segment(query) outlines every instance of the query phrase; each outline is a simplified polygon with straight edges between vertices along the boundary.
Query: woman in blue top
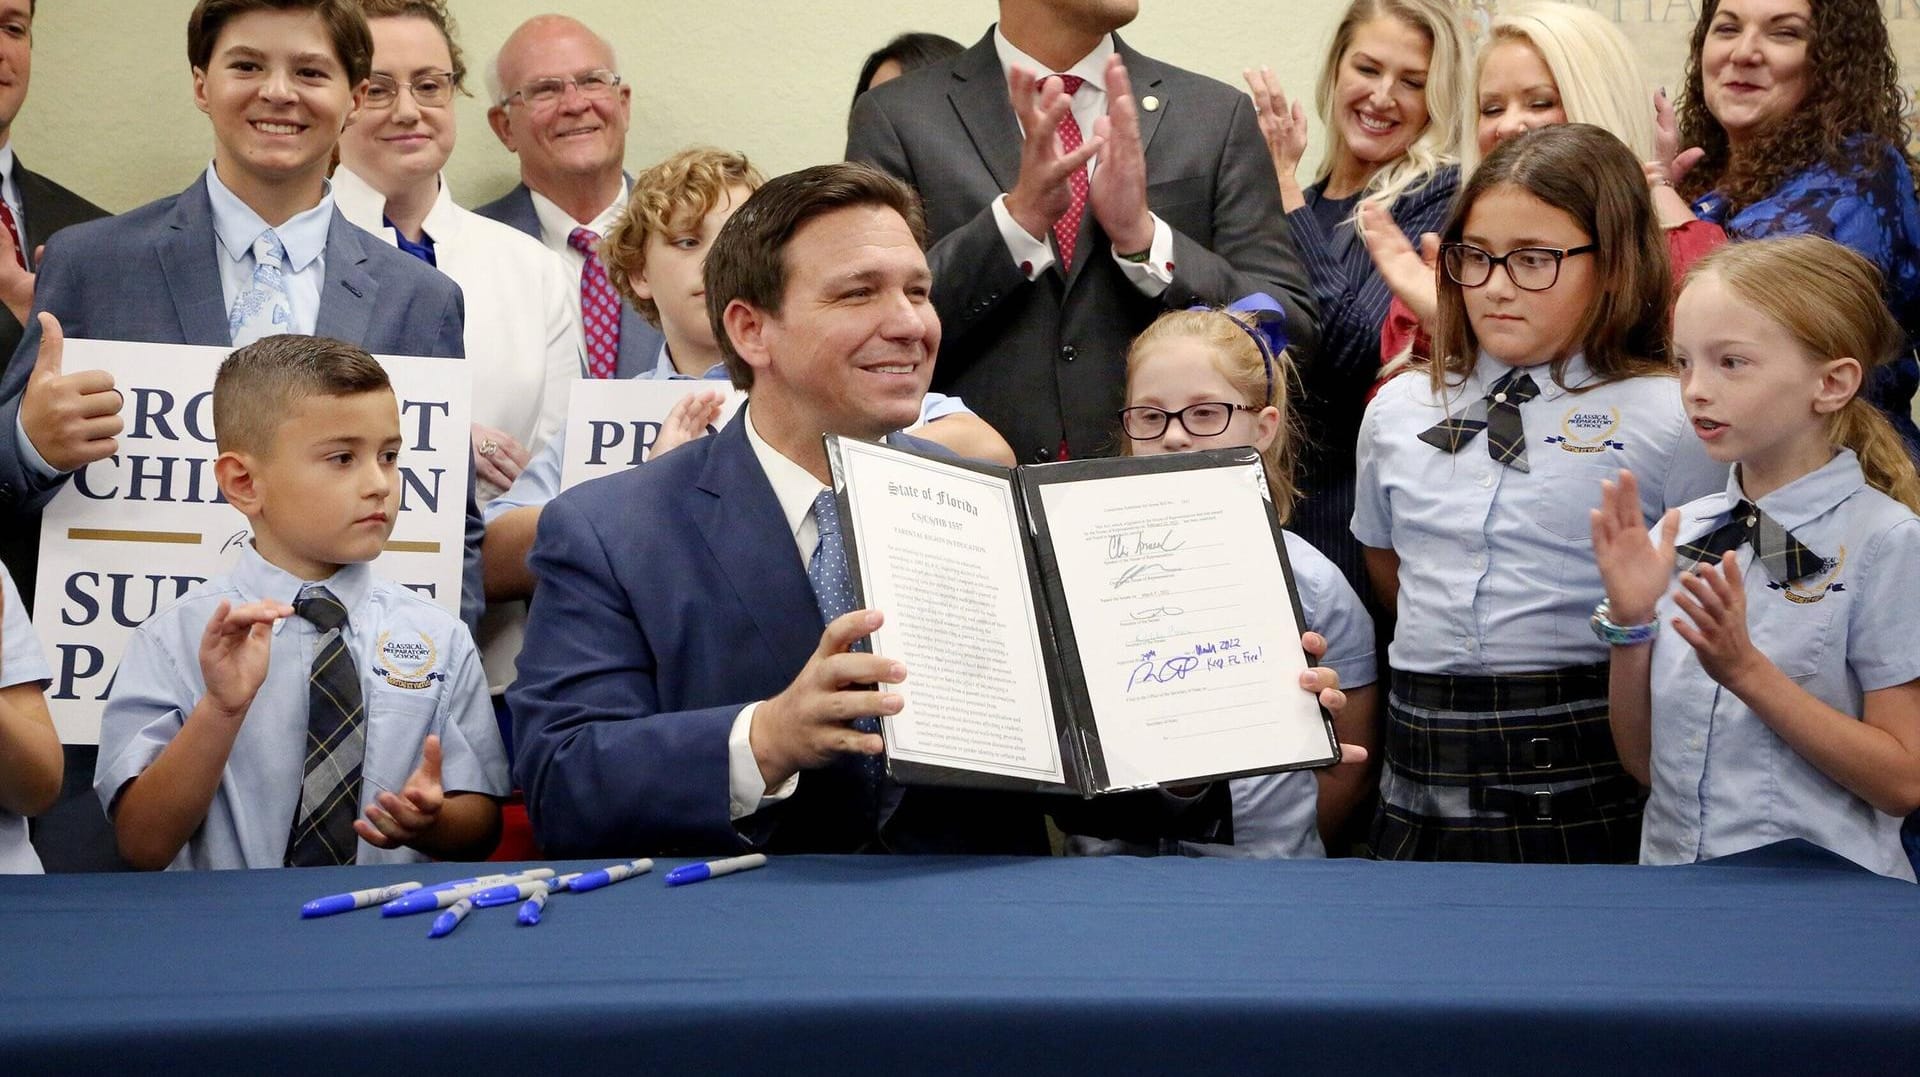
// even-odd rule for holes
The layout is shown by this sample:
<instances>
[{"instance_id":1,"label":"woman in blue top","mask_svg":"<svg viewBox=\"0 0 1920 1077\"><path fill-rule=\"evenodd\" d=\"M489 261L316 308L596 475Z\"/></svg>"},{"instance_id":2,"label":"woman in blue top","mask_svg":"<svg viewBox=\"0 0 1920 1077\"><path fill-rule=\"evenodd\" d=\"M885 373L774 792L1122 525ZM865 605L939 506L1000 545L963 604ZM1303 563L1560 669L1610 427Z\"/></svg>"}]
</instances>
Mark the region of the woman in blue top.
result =
<instances>
[{"instance_id":1,"label":"woman in blue top","mask_svg":"<svg viewBox=\"0 0 1920 1077\"><path fill-rule=\"evenodd\" d=\"M1898 69L1882 14L1876 0L1707 0L1694 30L1682 109L1682 145L1698 146L1705 154L1680 186L1700 217L1723 225L1733 241L1785 234L1814 234L1835 240L1868 258L1884 277L1883 297L1909 339L1902 357L1876 372L1865 395L1884 410L1911 449L1920 443L1910 412L1920 373L1910 347L1920 332L1920 201L1916 196Z\"/></svg>"},{"instance_id":2,"label":"woman in blue top","mask_svg":"<svg viewBox=\"0 0 1920 1077\"><path fill-rule=\"evenodd\" d=\"M1309 273L1321 317L1320 348L1302 363L1304 447L1299 478L1303 496L1294 526L1364 593L1365 567L1347 526L1354 506L1355 447L1368 394L1378 373L1380 331L1393 295L1374 267L1358 229L1356 213L1363 202L1386 208L1411 243L1439 228L1457 186L1459 141L1471 81L1464 33L1451 0L1353 0L1335 32L1315 97L1328 136L1318 180L1303 189L1296 174L1308 141L1303 104L1289 103L1271 69L1246 74L1276 169L1288 225Z\"/></svg>"}]
</instances>

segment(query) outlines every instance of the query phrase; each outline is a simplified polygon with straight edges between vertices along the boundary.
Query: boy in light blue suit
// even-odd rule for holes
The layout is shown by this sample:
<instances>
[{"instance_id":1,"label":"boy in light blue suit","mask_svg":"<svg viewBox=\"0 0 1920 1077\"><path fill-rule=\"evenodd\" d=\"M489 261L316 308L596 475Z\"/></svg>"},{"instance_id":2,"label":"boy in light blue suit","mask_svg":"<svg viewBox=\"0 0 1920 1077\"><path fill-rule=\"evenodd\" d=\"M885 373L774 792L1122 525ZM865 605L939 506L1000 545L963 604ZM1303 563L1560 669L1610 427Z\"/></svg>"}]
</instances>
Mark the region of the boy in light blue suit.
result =
<instances>
[{"instance_id":1,"label":"boy in light blue suit","mask_svg":"<svg viewBox=\"0 0 1920 1077\"><path fill-rule=\"evenodd\" d=\"M214 467L223 495L249 519L253 538L230 573L207 581L145 622L128 642L103 718L95 790L112 820L122 856L146 869L310 866L483 857L498 839L500 797L508 791L506 763L472 637L449 613L407 589L377 578L366 565L384 549L398 514L401 435L397 403L384 370L365 351L329 338L282 334L239 349L221 365L212 405L220 455Z\"/></svg>"},{"instance_id":2,"label":"boy in light blue suit","mask_svg":"<svg viewBox=\"0 0 1920 1077\"><path fill-rule=\"evenodd\" d=\"M108 375L92 371L69 375L38 357L43 312L57 320L68 337L237 347L274 332L330 335L380 354L462 357L462 296L451 280L350 225L334 209L326 171L338 136L357 110L371 65L371 42L364 18L352 0L201 0L189 19L188 44L196 105L210 117L215 137L213 163L188 190L116 217L64 231L49 242L37 283L33 319L0 383L0 510L29 511L44 503L71 472L116 451L119 398ZM463 617L475 621L480 610L478 510L470 507L468 581L463 593Z\"/></svg>"}]
</instances>

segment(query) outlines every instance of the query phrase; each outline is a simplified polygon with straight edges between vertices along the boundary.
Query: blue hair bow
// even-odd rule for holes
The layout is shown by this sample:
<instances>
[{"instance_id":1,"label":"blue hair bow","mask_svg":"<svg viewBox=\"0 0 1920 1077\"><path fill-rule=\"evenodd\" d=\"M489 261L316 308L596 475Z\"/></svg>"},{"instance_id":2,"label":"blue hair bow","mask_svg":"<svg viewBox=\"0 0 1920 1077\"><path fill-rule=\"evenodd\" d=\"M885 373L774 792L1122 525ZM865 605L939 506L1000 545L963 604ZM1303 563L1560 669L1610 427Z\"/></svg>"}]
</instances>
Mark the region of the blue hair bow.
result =
<instances>
[{"instance_id":1,"label":"blue hair bow","mask_svg":"<svg viewBox=\"0 0 1920 1077\"><path fill-rule=\"evenodd\" d=\"M1248 295L1234 301L1223 308L1204 305L1189 306L1189 311L1215 311L1246 316L1231 319L1253 339L1261 353L1265 369L1267 383L1266 400L1271 402L1274 397L1274 367L1277 357L1290 345L1286 329L1286 313L1280 303L1267 293L1261 292Z\"/></svg>"}]
</instances>

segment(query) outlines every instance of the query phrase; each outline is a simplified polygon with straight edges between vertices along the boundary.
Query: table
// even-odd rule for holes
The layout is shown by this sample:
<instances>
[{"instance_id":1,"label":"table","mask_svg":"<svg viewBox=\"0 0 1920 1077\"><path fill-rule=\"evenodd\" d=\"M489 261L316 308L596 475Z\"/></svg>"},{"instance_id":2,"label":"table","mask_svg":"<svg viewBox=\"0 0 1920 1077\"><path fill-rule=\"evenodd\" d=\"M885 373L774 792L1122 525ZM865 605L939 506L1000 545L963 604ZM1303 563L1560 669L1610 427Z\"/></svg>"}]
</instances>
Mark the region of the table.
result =
<instances>
[{"instance_id":1,"label":"table","mask_svg":"<svg viewBox=\"0 0 1920 1077\"><path fill-rule=\"evenodd\" d=\"M656 873L588 894L554 896L541 926L517 927L510 908L478 911L445 940L424 938L431 916L383 919L374 910L302 922L296 908L314 896L413 878L434 881L466 874L456 865L0 879L0 1073L135 1071L300 1073L583 1072L980 1073L1557 1072L1920 1072L1920 887L1876 877L1796 842L1713 864L1673 868L1381 864L1355 861L791 857L753 872L667 890Z\"/></svg>"}]
</instances>

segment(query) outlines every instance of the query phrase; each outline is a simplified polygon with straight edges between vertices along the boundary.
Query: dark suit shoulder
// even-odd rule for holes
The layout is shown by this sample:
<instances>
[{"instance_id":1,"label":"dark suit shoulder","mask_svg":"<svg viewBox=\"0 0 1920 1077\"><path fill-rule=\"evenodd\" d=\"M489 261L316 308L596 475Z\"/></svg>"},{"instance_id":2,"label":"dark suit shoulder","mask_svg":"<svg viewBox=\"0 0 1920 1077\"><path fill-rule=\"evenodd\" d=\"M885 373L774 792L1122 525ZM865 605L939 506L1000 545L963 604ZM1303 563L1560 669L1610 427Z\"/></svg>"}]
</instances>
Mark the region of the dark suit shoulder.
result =
<instances>
[{"instance_id":1,"label":"dark suit shoulder","mask_svg":"<svg viewBox=\"0 0 1920 1077\"><path fill-rule=\"evenodd\" d=\"M539 227L538 218L532 203L531 192L524 184L518 184L501 197L474 208L476 214L508 225L526 234L539 238Z\"/></svg>"},{"instance_id":2,"label":"dark suit shoulder","mask_svg":"<svg viewBox=\"0 0 1920 1077\"><path fill-rule=\"evenodd\" d=\"M109 216L108 211L53 180L23 167L17 170L14 178L20 190L30 225L35 231L43 231L47 234L73 224ZM41 224L51 225L43 230Z\"/></svg>"},{"instance_id":3,"label":"dark suit shoulder","mask_svg":"<svg viewBox=\"0 0 1920 1077\"><path fill-rule=\"evenodd\" d=\"M665 520L678 520L678 508L701 493L695 488L720 437L716 435L694 440L640 466L586 481L560 493L548 506L564 505L579 514L593 530L606 532L616 541L632 541L658 530ZM628 528L628 520L655 521L651 527Z\"/></svg>"}]
</instances>

